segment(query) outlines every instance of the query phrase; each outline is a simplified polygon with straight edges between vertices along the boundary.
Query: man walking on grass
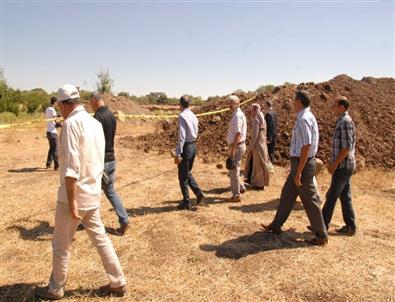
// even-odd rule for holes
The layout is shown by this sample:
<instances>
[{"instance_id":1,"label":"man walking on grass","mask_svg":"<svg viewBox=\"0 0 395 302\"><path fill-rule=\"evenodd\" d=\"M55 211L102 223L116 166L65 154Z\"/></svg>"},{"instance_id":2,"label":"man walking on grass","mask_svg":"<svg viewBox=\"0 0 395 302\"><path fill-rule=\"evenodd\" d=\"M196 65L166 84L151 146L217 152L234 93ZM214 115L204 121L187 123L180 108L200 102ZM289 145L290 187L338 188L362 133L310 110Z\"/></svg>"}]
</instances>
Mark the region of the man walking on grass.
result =
<instances>
[{"instance_id":1,"label":"man walking on grass","mask_svg":"<svg viewBox=\"0 0 395 302\"><path fill-rule=\"evenodd\" d=\"M315 117L310 111L310 94L306 91L300 90L296 93L293 105L297 115L290 146L291 166L290 172L281 192L280 203L273 221L268 225L261 224L263 229L278 234L282 232L281 228L288 218L298 195L300 197L311 225L311 231L316 236L307 242L316 245L325 245L328 241L328 237L322 214L314 180L316 165L315 156L318 149L319 136L318 127Z\"/></svg>"},{"instance_id":2,"label":"man walking on grass","mask_svg":"<svg viewBox=\"0 0 395 302\"><path fill-rule=\"evenodd\" d=\"M115 136L117 123L114 115L105 104L101 93L97 92L93 92L90 99L90 104L94 112L94 118L100 122L103 128L105 139L104 176L102 182L102 189L117 214L120 227L113 232L116 235L123 236L129 227L128 216L121 199L114 188L116 164L114 152L114 138Z\"/></svg>"},{"instance_id":3,"label":"man walking on grass","mask_svg":"<svg viewBox=\"0 0 395 302\"><path fill-rule=\"evenodd\" d=\"M246 151L246 146L247 124L246 118L243 112L240 108L240 99L236 95L232 95L227 98L228 99L229 107L232 112L232 116L230 122L227 141L230 149L229 153L229 157L235 159L235 167L229 171L230 181L232 196L229 200L231 202L241 202L240 194L245 192L245 188L244 184L240 179L240 171L241 161L243 156Z\"/></svg>"},{"instance_id":4,"label":"man walking on grass","mask_svg":"<svg viewBox=\"0 0 395 302\"><path fill-rule=\"evenodd\" d=\"M196 205L199 205L205 197L192 174L192 170L196 153L196 141L198 134L198 120L194 113L189 109L190 103L188 96L182 96L180 99L180 113L178 121L179 130L178 141L175 153L175 162L178 166L178 175L180 188L183 196L183 201L176 207L181 210L185 209L192 210L193 206L189 196L189 186L197 197Z\"/></svg>"},{"instance_id":5,"label":"man walking on grass","mask_svg":"<svg viewBox=\"0 0 395 302\"><path fill-rule=\"evenodd\" d=\"M333 101L332 109L337 120L333 135L332 152L331 164L328 167L328 171L332 176L331 184L326 195L326 201L323 208L323 215L325 224L328 230L337 199L339 198L341 202L343 217L345 224L342 228L334 230L342 235L354 236L356 229L355 216L352 203L351 186L351 177L354 172L356 167L355 154L355 147L356 141L355 126L348 112L349 102L346 97L338 97Z\"/></svg>"},{"instance_id":6,"label":"man walking on grass","mask_svg":"<svg viewBox=\"0 0 395 302\"><path fill-rule=\"evenodd\" d=\"M81 221L88 234L92 243L100 254L101 260L110 282L109 284L100 288L101 295L116 295L123 296L126 291L126 280L113 246L106 234L100 215L101 183L104 165L105 140L101 124L87 113L81 104L78 90L73 85L64 85L58 92L58 105L64 120L60 141L59 155L60 169L60 185L57 199L55 219L55 227L53 235L53 258L52 273L47 287L36 288L35 296L44 299L58 300L63 298L67 275L67 270L71 244L78 225Z\"/></svg>"}]
</instances>

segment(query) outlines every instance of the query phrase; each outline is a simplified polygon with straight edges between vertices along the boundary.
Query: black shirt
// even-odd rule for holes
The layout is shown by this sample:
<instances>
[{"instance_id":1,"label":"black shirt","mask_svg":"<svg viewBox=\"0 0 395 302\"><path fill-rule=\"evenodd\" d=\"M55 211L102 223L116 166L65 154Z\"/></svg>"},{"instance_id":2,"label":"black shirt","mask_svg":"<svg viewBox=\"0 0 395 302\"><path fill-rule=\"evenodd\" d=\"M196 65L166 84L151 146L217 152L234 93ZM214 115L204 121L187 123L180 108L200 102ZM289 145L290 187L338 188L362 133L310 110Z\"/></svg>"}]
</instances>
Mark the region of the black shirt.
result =
<instances>
[{"instance_id":1,"label":"black shirt","mask_svg":"<svg viewBox=\"0 0 395 302\"><path fill-rule=\"evenodd\" d=\"M272 110L271 110L265 114L265 119L267 126L267 140L271 142L269 143L274 143L276 139L277 123L277 114Z\"/></svg>"},{"instance_id":2,"label":"black shirt","mask_svg":"<svg viewBox=\"0 0 395 302\"><path fill-rule=\"evenodd\" d=\"M115 160L114 151L114 140L116 129L116 119L113 113L109 110L107 106L102 106L94 113L94 118L98 120L102 125L104 133L105 139L105 162L110 162Z\"/></svg>"}]
</instances>

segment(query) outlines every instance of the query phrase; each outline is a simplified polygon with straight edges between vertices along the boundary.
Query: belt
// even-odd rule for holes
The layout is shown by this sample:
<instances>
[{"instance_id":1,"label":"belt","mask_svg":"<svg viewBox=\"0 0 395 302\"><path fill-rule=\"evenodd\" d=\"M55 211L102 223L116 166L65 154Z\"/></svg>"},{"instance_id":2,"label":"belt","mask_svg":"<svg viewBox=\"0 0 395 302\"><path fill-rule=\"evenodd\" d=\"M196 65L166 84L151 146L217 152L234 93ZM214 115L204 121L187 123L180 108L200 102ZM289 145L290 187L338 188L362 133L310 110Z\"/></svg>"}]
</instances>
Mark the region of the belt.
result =
<instances>
[{"instance_id":1,"label":"belt","mask_svg":"<svg viewBox=\"0 0 395 302\"><path fill-rule=\"evenodd\" d=\"M238 145L238 146L246 143L244 142L246 141L241 141L243 142L239 142Z\"/></svg>"},{"instance_id":2,"label":"belt","mask_svg":"<svg viewBox=\"0 0 395 302\"><path fill-rule=\"evenodd\" d=\"M301 158L299 157L290 157L291 160L298 160ZM315 156L311 156L313 157L310 157L307 159L308 161L315 158Z\"/></svg>"},{"instance_id":3,"label":"belt","mask_svg":"<svg viewBox=\"0 0 395 302\"><path fill-rule=\"evenodd\" d=\"M194 142L184 142L184 145L194 144L196 141L192 141Z\"/></svg>"}]
</instances>

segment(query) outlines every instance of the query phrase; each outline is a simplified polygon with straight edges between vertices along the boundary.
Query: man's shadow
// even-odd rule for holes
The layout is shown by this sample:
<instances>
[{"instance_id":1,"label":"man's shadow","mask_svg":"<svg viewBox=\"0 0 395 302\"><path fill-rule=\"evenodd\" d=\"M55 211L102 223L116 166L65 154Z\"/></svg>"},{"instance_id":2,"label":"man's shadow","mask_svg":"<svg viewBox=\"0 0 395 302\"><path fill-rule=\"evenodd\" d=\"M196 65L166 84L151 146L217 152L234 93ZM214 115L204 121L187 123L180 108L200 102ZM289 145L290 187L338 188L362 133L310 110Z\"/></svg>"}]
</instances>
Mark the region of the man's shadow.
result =
<instances>
[{"instance_id":1,"label":"man's shadow","mask_svg":"<svg viewBox=\"0 0 395 302\"><path fill-rule=\"evenodd\" d=\"M34 283L18 283L14 284L9 284L0 286L0 302L19 302L23 301L25 302L48 301L46 300L42 300L34 296L34 290L38 285ZM98 289L92 289L76 288L78 289L66 290L65 293L65 298L71 297L76 298L84 297L85 298L95 298L103 296Z\"/></svg>"},{"instance_id":2,"label":"man's shadow","mask_svg":"<svg viewBox=\"0 0 395 302\"><path fill-rule=\"evenodd\" d=\"M8 170L8 172L15 173L28 173L37 172L41 172L52 171L47 169L38 167L26 167L28 168L11 169Z\"/></svg>"},{"instance_id":3,"label":"man's shadow","mask_svg":"<svg viewBox=\"0 0 395 302\"><path fill-rule=\"evenodd\" d=\"M53 234L54 228L55 227L50 226L49 222L47 221L38 221L39 224L34 227L29 229L20 225L13 225L8 227L7 230L15 230L19 231L20 235L20 236L23 240L42 241L46 241L51 239L49 238L45 238L46 234L47 235Z\"/></svg>"},{"instance_id":4,"label":"man's shadow","mask_svg":"<svg viewBox=\"0 0 395 302\"><path fill-rule=\"evenodd\" d=\"M277 210L277 209L279 205L279 199L273 199L271 200L266 202L255 204L250 204L238 206L230 206L229 209L233 210L237 210L242 212L245 213L257 213L267 211L272 211ZM301 202L295 202L293 209L294 210L300 211L304 210L303 206Z\"/></svg>"},{"instance_id":5,"label":"man's shadow","mask_svg":"<svg viewBox=\"0 0 395 302\"><path fill-rule=\"evenodd\" d=\"M201 245L199 249L209 252L215 252L216 257L238 260L249 255L258 254L256 253L280 249L291 249L309 246L304 240L304 233L295 232L292 228L281 235L260 231L256 232L251 235L245 235L238 238L232 239L224 242L220 245L209 244Z\"/></svg>"}]
</instances>

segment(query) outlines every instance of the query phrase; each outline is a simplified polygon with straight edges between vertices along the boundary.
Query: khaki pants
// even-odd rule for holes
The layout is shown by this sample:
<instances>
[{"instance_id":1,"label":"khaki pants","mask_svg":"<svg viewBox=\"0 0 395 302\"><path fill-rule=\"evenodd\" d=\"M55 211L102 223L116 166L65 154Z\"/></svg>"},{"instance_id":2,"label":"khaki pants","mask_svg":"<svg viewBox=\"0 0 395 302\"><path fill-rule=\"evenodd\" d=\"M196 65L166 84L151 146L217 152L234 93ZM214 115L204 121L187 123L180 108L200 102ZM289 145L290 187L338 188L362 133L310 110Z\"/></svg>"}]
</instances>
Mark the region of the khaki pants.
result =
<instances>
[{"instance_id":1,"label":"khaki pants","mask_svg":"<svg viewBox=\"0 0 395 302\"><path fill-rule=\"evenodd\" d=\"M50 292L56 295L64 296L64 286L66 282L67 274L67 270L71 244L80 220L71 218L67 204L57 203L55 221L55 227L52 244L53 248L53 269L48 286ZM100 208L84 211L79 210L79 214L82 218L82 223L89 236L91 241L96 248L101 257L102 263L109 279L111 287L119 287L125 285L126 281L118 258L110 240L105 233L105 229L100 216Z\"/></svg>"},{"instance_id":2,"label":"khaki pants","mask_svg":"<svg viewBox=\"0 0 395 302\"><path fill-rule=\"evenodd\" d=\"M241 189L245 189L244 184L244 182L240 181L240 171L241 161L244 154L246 150L246 146L245 143L241 143L243 144L238 145L236 149L235 156L236 164L236 168L229 171L231 189L233 196L238 196L240 195L240 191Z\"/></svg>"}]
</instances>

